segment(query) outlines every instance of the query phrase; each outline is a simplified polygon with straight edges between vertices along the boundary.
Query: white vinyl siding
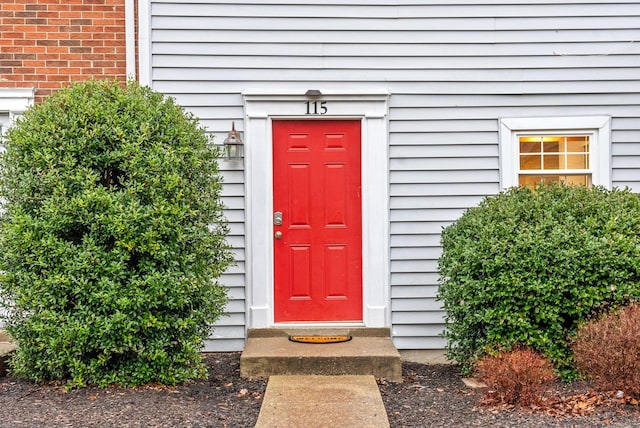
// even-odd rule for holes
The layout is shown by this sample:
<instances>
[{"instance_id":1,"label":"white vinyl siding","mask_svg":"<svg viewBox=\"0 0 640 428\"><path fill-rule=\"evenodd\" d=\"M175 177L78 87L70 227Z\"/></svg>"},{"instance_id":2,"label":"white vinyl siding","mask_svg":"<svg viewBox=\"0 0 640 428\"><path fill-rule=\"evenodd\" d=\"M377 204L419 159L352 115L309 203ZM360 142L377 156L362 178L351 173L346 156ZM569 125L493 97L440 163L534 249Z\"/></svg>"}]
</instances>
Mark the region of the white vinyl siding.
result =
<instances>
[{"instance_id":1,"label":"white vinyl siding","mask_svg":"<svg viewBox=\"0 0 640 428\"><path fill-rule=\"evenodd\" d=\"M507 117L581 116L611 116L611 184L640 191L640 43L640 1L540 0L525 2L497 0L484 4L476 0L437 1L347 0L341 2L274 0L228 1L194 0L188 1L150 0L149 46L141 45L141 52L150 51L150 59L141 58L141 80L167 94L198 115L220 144L234 119L238 130L244 130L242 91L251 88L304 90L318 87L348 90L373 87L387 88L391 95L389 99L390 284L392 330L395 344L402 349L442 349L443 312L435 298L438 287L437 260L441 250L439 232L486 195L500 192L500 119ZM219 339L209 343L210 349L242 349L245 323L243 237L245 205L241 167L222 162L227 185L225 197L232 229L231 243L238 248L239 264L221 280L231 288L230 316L221 320L213 335Z\"/></svg>"},{"instance_id":2,"label":"white vinyl siding","mask_svg":"<svg viewBox=\"0 0 640 428\"><path fill-rule=\"evenodd\" d=\"M222 352L243 350L246 323L245 312L246 289L245 274L245 265L246 261L245 252L246 245L244 237L245 231L244 176L241 162L220 159L219 165L224 177L224 183L222 193L222 200L226 208L225 213L229 228L228 242L234 249L234 257L237 265L230 267L220 280L228 289L229 302L226 308L226 314L217 323L209 339L205 345L205 350L213 350ZM225 135L221 133L214 139L214 143L220 144L224 141Z\"/></svg>"}]
</instances>

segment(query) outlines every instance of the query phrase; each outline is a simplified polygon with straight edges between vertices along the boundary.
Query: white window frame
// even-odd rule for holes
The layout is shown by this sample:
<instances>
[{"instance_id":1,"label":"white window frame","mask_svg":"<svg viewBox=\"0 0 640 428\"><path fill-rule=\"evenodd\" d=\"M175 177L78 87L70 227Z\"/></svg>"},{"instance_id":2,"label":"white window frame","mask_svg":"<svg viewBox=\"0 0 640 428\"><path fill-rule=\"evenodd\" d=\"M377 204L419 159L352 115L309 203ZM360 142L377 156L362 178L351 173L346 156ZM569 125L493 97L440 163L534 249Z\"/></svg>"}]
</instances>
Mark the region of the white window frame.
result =
<instances>
[{"instance_id":1,"label":"white window frame","mask_svg":"<svg viewBox=\"0 0 640 428\"><path fill-rule=\"evenodd\" d=\"M33 105L34 99L34 88L0 88L0 114L8 114L9 118L9 127L13 124L17 118L23 114L29 107ZM4 150L3 141L3 136L7 129L0 125L0 151ZM0 312L2 315L6 315L6 309L0 305ZM4 325L0 320L0 328ZM5 208L0 208L3 212Z\"/></svg>"},{"instance_id":2,"label":"white window frame","mask_svg":"<svg viewBox=\"0 0 640 428\"><path fill-rule=\"evenodd\" d=\"M562 135L588 135L590 139L590 150L589 155L592 185L602 186L611 190L611 129L610 124L611 120L609 116L578 116L576 117L539 117L517 118L504 118L500 120L500 150L501 160L500 183L502 189L518 186L519 164L519 150L518 137L525 135L551 134Z\"/></svg>"},{"instance_id":3,"label":"white window frame","mask_svg":"<svg viewBox=\"0 0 640 428\"><path fill-rule=\"evenodd\" d=\"M29 107L33 105L34 99L34 88L0 88L0 113L8 113L9 119L9 127L15 122L16 118L22 115Z\"/></svg>"}]
</instances>

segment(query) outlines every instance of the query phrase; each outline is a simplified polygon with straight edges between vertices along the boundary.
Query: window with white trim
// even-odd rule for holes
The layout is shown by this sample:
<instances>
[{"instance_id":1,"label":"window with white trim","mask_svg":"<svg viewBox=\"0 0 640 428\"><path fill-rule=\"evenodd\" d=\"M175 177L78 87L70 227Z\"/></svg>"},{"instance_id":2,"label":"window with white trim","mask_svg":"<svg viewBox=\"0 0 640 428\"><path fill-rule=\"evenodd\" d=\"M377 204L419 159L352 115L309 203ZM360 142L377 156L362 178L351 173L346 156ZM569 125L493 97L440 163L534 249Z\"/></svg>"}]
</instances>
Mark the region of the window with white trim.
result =
<instances>
[{"instance_id":1,"label":"window with white trim","mask_svg":"<svg viewBox=\"0 0 640 428\"><path fill-rule=\"evenodd\" d=\"M34 90L25 88L0 88L0 141L9 126L28 108L33 105L34 97Z\"/></svg>"},{"instance_id":2,"label":"window with white trim","mask_svg":"<svg viewBox=\"0 0 640 428\"><path fill-rule=\"evenodd\" d=\"M522 185L533 187L541 183L550 182L560 182L573 185L599 185L610 188L610 118L605 116L581 117L528 118L510 118L501 120L501 183L503 188Z\"/></svg>"},{"instance_id":3,"label":"window with white trim","mask_svg":"<svg viewBox=\"0 0 640 428\"><path fill-rule=\"evenodd\" d=\"M4 112L0 111L0 142L1 144L4 140L4 135L8 127L9 123L9 116L8 112Z\"/></svg>"}]
</instances>

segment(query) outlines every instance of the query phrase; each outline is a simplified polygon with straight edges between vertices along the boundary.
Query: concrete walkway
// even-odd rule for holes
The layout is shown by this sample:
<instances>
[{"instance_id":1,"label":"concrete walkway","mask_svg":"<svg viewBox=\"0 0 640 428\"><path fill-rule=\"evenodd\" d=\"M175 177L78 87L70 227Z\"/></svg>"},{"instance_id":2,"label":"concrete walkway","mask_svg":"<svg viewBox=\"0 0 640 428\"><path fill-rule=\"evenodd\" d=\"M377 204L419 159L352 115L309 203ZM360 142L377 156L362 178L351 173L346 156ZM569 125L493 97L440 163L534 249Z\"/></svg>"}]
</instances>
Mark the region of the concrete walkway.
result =
<instances>
[{"instance_id":1,"label":"concrete walkway","mask_svg":"<svg viewBox=\"0 0 640 428\"><path fill-rule=\"evenodd\" d=\"M370 428L389 427L386 411L374 376L368 375L321 376L317 375L276 375L270 377L257 423L255 428L334 428Z\"/></svg>"}]
</instances>

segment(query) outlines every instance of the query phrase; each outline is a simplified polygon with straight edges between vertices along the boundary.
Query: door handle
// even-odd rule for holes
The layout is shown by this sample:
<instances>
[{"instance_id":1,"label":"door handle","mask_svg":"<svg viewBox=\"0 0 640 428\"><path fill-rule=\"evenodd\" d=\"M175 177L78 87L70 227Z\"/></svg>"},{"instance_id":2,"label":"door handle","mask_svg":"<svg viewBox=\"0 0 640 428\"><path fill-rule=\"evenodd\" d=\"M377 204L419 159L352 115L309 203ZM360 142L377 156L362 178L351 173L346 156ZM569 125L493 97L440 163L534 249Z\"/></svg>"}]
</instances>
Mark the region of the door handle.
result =
<instances>
[{"instance_id":1,"label":"door handle","mask_svg":"<svg viewBox=\"0 0 640 428\"><path fill-rule=\"evenodd\" d=\"M281 212L274 212L273 217L273 224L277 226L278 226L282 225L283 221L283 213Z\"/></svg>"},{"instance_id":2,"label":"door handle","mask_svg":"<svg viewBox=\"0 0 640 428\"><path fill-rule=\"evenodd\" d=\"M274 234L274 238L277 239L281 239L283 235L281 231L276 231Z\"/></svg>"}]
</instances>

